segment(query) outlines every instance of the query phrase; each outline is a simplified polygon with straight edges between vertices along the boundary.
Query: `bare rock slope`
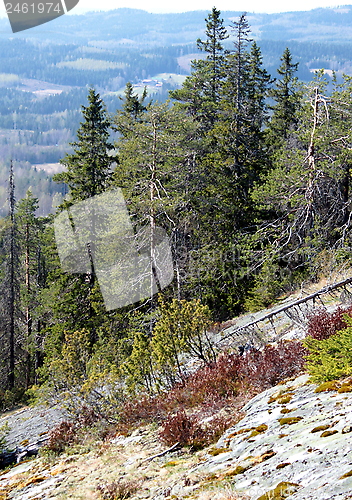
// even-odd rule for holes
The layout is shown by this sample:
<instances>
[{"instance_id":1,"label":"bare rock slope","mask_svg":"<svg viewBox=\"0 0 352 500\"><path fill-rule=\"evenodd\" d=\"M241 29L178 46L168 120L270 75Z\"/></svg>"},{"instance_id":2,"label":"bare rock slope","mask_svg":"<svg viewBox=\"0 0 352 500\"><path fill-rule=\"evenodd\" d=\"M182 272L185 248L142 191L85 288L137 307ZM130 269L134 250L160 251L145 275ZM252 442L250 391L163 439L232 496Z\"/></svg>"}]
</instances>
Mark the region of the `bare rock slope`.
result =
<instances>
[{"instance_id":1,"label":"bare rock slope","mask_svg":"<svg viewBox=\"0 0 352 500\"><path fill-rule=\"evenodd\" d=\"M165 450L158 439L158 430L152 426L141 428L128 437L121 436L104 443L100 442L88 450L77 450L50 461L41 457L19 465L0 475L0 498L22 500L54 498L59 499L97 499L102 498L98 488L111 483L135 484L136 490L131 494L131 498L161 500L175 498L179 499L222 498L261 500L286 498L290 500L344 500L352 497L352 392L338 392L338 386L329 391L315 392L317 385L308 383L308 376L304 375L259 394L244 407L245 417L233 427L227 430L215 446L193 453L185 449L172 450L164 455L159 454ZM349 379L341 390L348 391L352 387Z\"/></svg>"},{"instance_id":2,"label":"bare rock slope","mask_svg":"<svg viewBox=\"0 0 352 500\"><path fill-rule=\"evenodd\" d=\"M294 500L323 500L334 499L343 500L352 496L352 393L335 391L315 392L316 385L306 383L308 376L304 375L288 383L271 388L252 399L244 408L246 415L237 425L227 431L219 441L217 447L221 453L209 459L197 469L217 474L227 471L227 476L233 475L237 491L247 493L251 499L256 499L280 485L292 492L287 498ZM342 390L352 390L347 384Z\"/></svg>"}]
</instances>

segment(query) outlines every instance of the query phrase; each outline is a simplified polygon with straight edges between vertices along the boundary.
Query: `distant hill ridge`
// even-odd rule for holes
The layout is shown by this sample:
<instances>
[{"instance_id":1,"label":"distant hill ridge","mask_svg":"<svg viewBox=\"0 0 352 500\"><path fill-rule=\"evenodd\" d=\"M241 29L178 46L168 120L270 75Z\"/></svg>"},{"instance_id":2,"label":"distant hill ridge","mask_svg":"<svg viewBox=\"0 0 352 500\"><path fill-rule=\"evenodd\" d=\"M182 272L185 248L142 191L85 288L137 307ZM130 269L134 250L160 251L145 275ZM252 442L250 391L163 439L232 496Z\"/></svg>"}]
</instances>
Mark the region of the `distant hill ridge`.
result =
<instances>
[{"instance_id":1,"label":"distant hill ridge","mask_svg":"<svg viewBox=\"0 0 352 500\"><path fill-rule=\"evenodd\" d=\"M159 14L150 13L139 9L120 8L112 11L90 12L84 14L63 16L51 22L17 34L16 37L33 39L50 37L51 41L66 42L90 41L95 39L104 40L118 40L127 39L138 44L147 42L162 45L173 43L193 43L204 31L204 19L209 11L196 11L181 13ZM334 8L319 8L308 11L289 12L272 14L248 13L248 18L255 38L259 40L282 40L337 42L352 42L352 5L346 5ZM222 15L227 26L243 12L241 11L223 11ZM4 17L0 22L1 37L7 37L11 32L8 20Z\"/></svg>"}]
</instances>

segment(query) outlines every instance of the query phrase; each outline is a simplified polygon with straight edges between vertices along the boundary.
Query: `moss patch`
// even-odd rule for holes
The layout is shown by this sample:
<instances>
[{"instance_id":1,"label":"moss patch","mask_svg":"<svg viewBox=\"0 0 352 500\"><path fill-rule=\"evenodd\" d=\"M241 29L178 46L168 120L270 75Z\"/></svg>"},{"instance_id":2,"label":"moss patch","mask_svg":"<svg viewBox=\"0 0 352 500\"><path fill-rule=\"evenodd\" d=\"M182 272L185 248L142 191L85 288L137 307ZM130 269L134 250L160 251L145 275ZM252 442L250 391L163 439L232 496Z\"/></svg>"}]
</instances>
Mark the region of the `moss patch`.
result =
<instances>
[{"instance_id":1,"label":"moss patch","mask_svg":"<svg viewBox=\"0 0 352 500\"><path fill-rule=\"evenodd\" d=\"M297 491L300 486L301 485L299 485L295 483L285 482L280 482L274 489L269 491L263 495L258 498L257 500L283 500Z\"/></svg>"},{"instance_id":2,"label":"moss patch","mask_svg":"<svg viewBox=\"0 0 352 500\"><path fill-rule=\"evenodd\" d=\"M265 424L262 424L258 426L255 429L256 431L260 433L265 432L268 428L269 427Z\"/></svg>"},{"instance_id":3,"label":"moss patch","mask_svg":"<svg viewBox=\"0 0 352 500\"><path fill-rule=\"evenodd\" d=\"M287 466L291 465L291 463L285 462L287 463L282 463L277 465L276 468L277 469L281 469Z\"/></svg>"},{"instance_id":4,"label":"moss patch","mask_svg":"<svg viewBox=\"0 0 352 500\"><path fill-rule=\"evenodd\" d=\"M170 461L166 463L161 466L162 468L169 467L173 467L181 464L182 462L182 460L172 460L174 461Z\"/></svg>"},{"instance_id":5,"label":"moss patch","mask_svg":"<svg viewBox=\"0 0 352 500\"><path fill-rule=\"evenodd\" d=\"M289 392L285 393L280 393L276 395L271 396L268 401L269 405L270 404L276 401L279 404L285 404L291 401L292 397L295 394L292 392Z\"/></svg>"},{"instance_id":6,"label":"moss patch","mask_svg":"<svg viewBox=\"0 0 352 500\"><path fill-rule=\"evenodd\" d=\"M244 439L250 439L250 438L258 435L264 432L268 429L268 426L265 424L261 424L253 429L249 436L248 436Z\"/></svg>"},{"instance_id":7,"label":"moss patch","mask_svg":"<svg viewBox=\"0 0 352 500\"><path fill-rule=\"evenodd\" d=\"M278 404L286 404L290 402L292 398L292 394L288 394L282 397L277 400Z\"/></svg>"},{"instance_id":8,"label":"moss patch","mask_svg":"<svg viewBox=\"0 0 352 500\"><path fill-rule=\"evenodd\" d=\"M338 479L341 479L339 480L344 479L348 477L351 477L352 475L352 470L344 474Z\"/></svg>"},{"instance_id":9,"label":"moss patch","mask_svg":"<svg viewBox=\"0 0 352 500\"><path fill-rule=\"evenodd\" d=\"M338 389L338 393L347 393L352 392L352 383L344 383L346 384L342 384L342 386Z\"/></svg>"},{"instance_id":10,"label":"moss patch","mask_svg":"<svg viewBox=\"0 0 352 500\"><path fill-rule=\"evenodd\" d=\"M223 453L227 452L230 450L227 448L213 448L209 450L208 449L208 454L213 455L211 456L216 456Z\"/></svg>"},{"instance_id":11,"label":"moss patch","mask_svg":"<svg viewBox=\"0 0 352 500\"><path fill-rule=\"evenodd\" d=\"M236 435L241 435L241 434L249 432L253 430L253 426L252 428L247 428L241 429L235 433L233 434Z\"/></svg>"},{"instance_id":12,"label":"moss patch","mask_svg":"<svg viewBox=\"0 0 352 500\"><path fill-rule=\"evenodd\" d=\"M317 393L331 391L337 391L339 388L337 381L333 380L335 381L330 381L324 382L316 388L314 392Z\"/></svg>"},{"instance_id":13,"label":"moss patch","mask_svg":"<svg viewBox=\"0 0 352 500\"><path fill-rule=\"evenodd\" d=\"M328 424L324 425L321 425L316 427L311 430L311 433L315 433L320 431L324 431L332 426Z\"/></svg>"},{"instance_id":14,"label":"moss patch","mask_svg":"<svg viewBox=\"0 0 352 500\"><path fill-rule=\"evenodd\" d=\"M289 409L287 408L282 408L280 411L280 413L285 414L289 413L296 410L296 408Z\"/></svg>"},{"instance_id":15,"label":"moss patch","mask_svg":"<svg viewBox=\"0 0 352 500\"><path fill-rule=\"evenodd\" d=\"M339 432L336 430L331 430L329 431L325 431L319 436L322 437L327 437L331 435L333 435Z\"/></svg>"},{"instance_id":16,"label":"moss patch","mask_svg":"<svg viewBox=\"0 0 352 500\"><path fill-rule=\"evenodd\" d=\"M278 419L280 425L291 425L299 422L304 417L285 417Z\"/></svg>"},{"instance_id":17,"label":"moss patch","mask_svg":"<svg viewBox=\"0 0 352 500\"><path fill-rule=\"evenodd\" d=\"M240 465L235 468L228 471L221 475L221 477L231 477L237 475L242 474L251 467L250 466L249 464L247 467L241 466Z\"/></svg>"}]
</instances>

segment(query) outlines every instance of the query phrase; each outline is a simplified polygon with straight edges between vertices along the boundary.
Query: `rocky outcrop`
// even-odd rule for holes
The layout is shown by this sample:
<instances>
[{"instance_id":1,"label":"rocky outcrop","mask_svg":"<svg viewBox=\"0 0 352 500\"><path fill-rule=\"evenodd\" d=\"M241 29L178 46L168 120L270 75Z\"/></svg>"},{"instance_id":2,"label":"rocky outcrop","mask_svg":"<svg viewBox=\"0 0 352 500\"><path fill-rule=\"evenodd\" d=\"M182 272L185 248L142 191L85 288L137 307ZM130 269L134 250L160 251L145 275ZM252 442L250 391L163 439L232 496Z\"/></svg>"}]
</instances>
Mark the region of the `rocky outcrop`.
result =
<instances>
[{"instance_id":1,"label":"rocky outcrop","mask_svg":"<svg viewBox=\"0 0 352 500\"><path fill-rule=\"evenodd\" d=\"M247 414L237 425L229 429L218 442L206 461L194 470L233 478L236 491L246 493L253 500L270 498L269 491L275 499L274 491L282 490L283 498L294 500L344 500L352 494L352 394L348 392L327 391L323 392L315 392L317 385L307 384L308 376L304 375L293 381L272 388L256 396L242 410ZM346 385L344 390L351 390L350 386Z\"/></svg>"},{"instance_id":2,"label":"rocky outcrop","mask_svg":"<svg viewBox=\"0 0 352 500\"><path fill-rule=\"evenodd\" d=\"M295 379L279 385L256 396L243 408L244 418L225 432L216 445L196 453L189 450L163 447L158 438L158 430L153 426L136 429L130 437L118 436L108 442L102 442L88 453L72 455L61 455L55 463L39 458L17 466L0 476L0 493L14 500L44 499L51 498L60 499L98 498L97 487L113 482L139 480L141 486L131 499L162 500L176 498L201 499L206 489L215 498L228 499L225 488L231 487L232 498L249 498L253 500L283 499L294 500L345 500L352 497L352 391L352 384L350 380L339 389L340 384L321 387L322 392L316 392L318 385L309 383L307 374ZM225 495L217 496L222 488Z\"/></svg>"},{"instance_id":3,"label":"rocky outcrop","mask_svg":"<svg viewBox=\"0 0 352 500\"><path fill-rule=\"evenodd\" d=\"M0 470L20 461L37 455L40 447L44 444L47 439L49 431L65 417L65 411L56 407L47 408L38 406L40 407L26 407L3 414L0 418L0 428L6 424L8 428L8 432L6 436L6 448L0 454Z\"/></svg>"}]
</instances>

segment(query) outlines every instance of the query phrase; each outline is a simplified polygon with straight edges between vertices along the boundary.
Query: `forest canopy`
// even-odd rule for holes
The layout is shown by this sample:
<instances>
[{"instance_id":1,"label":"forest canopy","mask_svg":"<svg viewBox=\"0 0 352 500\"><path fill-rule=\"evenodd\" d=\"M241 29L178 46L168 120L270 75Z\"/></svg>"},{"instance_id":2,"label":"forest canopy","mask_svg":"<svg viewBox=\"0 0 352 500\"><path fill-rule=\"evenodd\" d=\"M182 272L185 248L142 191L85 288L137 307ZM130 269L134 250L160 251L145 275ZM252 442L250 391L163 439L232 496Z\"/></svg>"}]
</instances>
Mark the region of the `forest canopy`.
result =
<instances>
[{"instance_id":1,"label":"forest canopy","mask_svg":"<svg viewBox=\"0 0 352 500\"><path fill-rule=\"evenodd\" d=\"M244 311L264 308L303 282L317 280L327 267L349 259L351 219L351 172L352 78L345 75L342 82L334 78L330 89L323 71L317 71L309 83L297 79L298 66L288 47L284 50L275 75L270 75L264 66L260 47L253 39L245 13L231 25L232 47L224 46L229 35L217 8L207 15L204 38L196 40L203 57L193 61L191 72L180 89L173 90L167 103L150 102L146 93L138 93L131 83L127 84L120 109L112 115L107 112L103 99L93 87L89 90L88 103L82 106L82 118L72 150L61 161L66 170L54 177L54 181L65 184L68 193L56 213L115 187L121 187L136 234L142 227L150 227L151 241L156 227L162 228L170 239L175 279L156 296L106 312L94 266L80 274L62 271L54 237L53 222L55 215L40 218L36 214L39 200L29 191L24 199L16 201L16 178L11 167L9 179L9 213L0 223L1 281L2 290L0 302L2 350L0 361L0 400L4 407L31 388L40 386L51 399L66 394L75 401L89 400L102 410L117 404L128 392L142 391L152 393L183 380L182 359L191 354L207 365L217 356L207 336L211 323L225 320ZM115 131L117 139L111 143L110 132Z\"/></svg>"}]
</instances>

